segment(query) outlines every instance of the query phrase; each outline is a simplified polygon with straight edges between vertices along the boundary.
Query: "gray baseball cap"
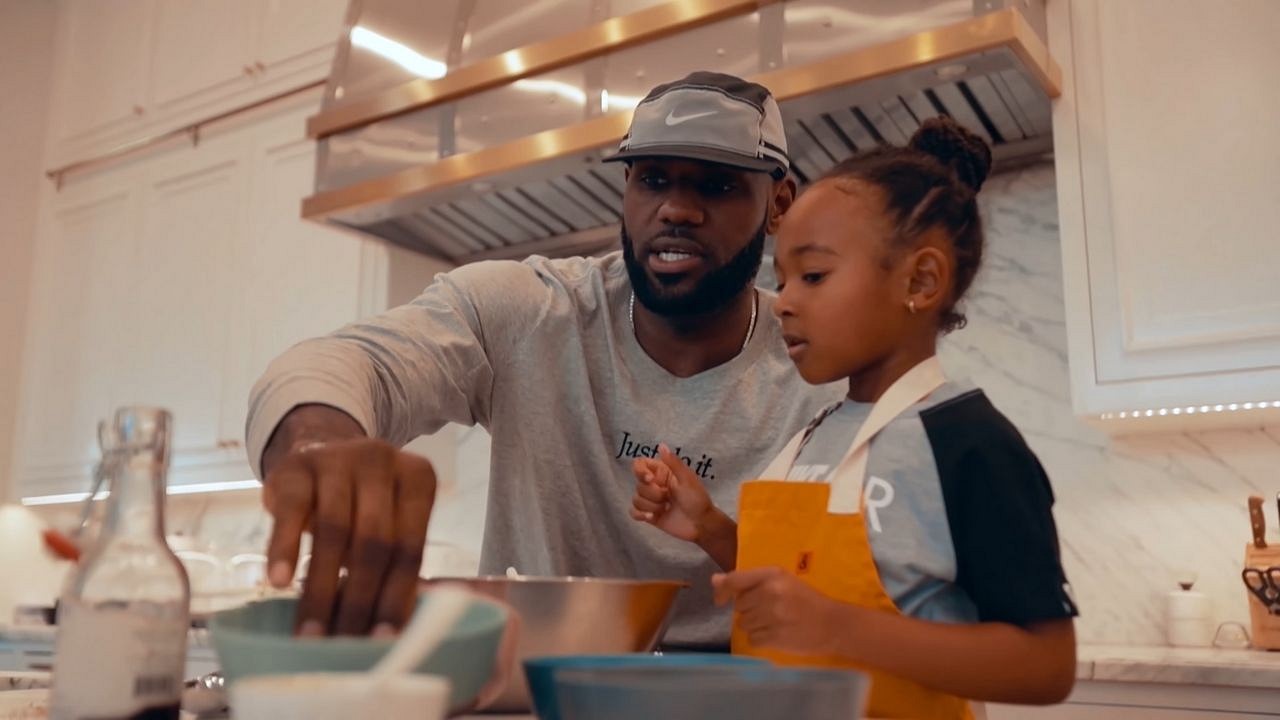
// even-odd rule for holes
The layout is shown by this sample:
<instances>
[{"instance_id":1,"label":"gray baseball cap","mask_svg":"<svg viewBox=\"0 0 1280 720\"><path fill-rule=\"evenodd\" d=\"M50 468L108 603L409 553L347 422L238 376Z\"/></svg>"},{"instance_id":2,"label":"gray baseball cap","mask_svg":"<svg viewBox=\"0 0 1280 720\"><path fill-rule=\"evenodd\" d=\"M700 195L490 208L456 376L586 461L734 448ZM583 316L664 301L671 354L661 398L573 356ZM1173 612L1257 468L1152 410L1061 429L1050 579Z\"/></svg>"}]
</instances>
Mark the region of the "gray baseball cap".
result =
<instances>
[{"instance_id":1,"label":"gray baseball cap","mask_svg":"<svg viewBox=\"0 0 1280 720\"><path fill-rule=\"evenodd\" d=\"M767 88L731 75L709 72L695 72L679 80L656 87L636 106L629 130L615 154L605 158L604 162L627 161L644 157L674 157L714 162L753 171L768 172L780 177L786 173L790 166L782 120L778 105Z\"/></svg>"}]
</instances>

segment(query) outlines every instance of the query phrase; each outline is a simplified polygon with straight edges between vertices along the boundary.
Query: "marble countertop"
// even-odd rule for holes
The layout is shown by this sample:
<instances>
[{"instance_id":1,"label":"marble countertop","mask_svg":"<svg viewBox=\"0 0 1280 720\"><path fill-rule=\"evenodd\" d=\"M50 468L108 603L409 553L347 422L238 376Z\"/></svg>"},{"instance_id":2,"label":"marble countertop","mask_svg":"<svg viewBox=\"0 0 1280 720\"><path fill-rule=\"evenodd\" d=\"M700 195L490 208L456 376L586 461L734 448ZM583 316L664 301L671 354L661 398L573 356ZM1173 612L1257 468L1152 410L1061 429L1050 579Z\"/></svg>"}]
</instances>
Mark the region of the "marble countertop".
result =
<instances>
[{"instance_id":1,"label":"marble countertop","mask_svg":"<svg viewBox=\"0 0 1280 720\"><path fill-rule=\"evenodd\" d=\"M44 625L0 625L0 642L17 643L46 643L51 646L55 643L56 631L56 626ZM211 644L209 640L207 628L192 628L188 634L189 648L210 648Z\"/></svg>"},{"instance_id":2,"label":"marble countertop","mask_svg":"<svg viewBox=\"0 0 1280 720\"><path fill-rule=\"evenodd\" d=\"M1153 646L1081 645L1077 649L1077 679L1083 681L1182 684L1280 689L1280 653L1249 649L1185 648ZM55 629L48 626L10 626L0 626L0 642L53 644ZM192 630L189 641L194 649L209 646L207 630ZM501 716L488 715L489 720L498 720ZM524 717L516 715L511 720Z\"/></svg>"},{"instance_id":3,"label":"marble countertop","mask_svg":"<svg viewBox=\"0 0 1280 720\"><path fill-rule=\"evenodd\" d=\"M1133 682L1222 686L1280 689L1280 653L1251 649L1183 648L1147 646L1080 645L1077 652L1077 679L1104 682Z\"/></svg>"}]
</instances>

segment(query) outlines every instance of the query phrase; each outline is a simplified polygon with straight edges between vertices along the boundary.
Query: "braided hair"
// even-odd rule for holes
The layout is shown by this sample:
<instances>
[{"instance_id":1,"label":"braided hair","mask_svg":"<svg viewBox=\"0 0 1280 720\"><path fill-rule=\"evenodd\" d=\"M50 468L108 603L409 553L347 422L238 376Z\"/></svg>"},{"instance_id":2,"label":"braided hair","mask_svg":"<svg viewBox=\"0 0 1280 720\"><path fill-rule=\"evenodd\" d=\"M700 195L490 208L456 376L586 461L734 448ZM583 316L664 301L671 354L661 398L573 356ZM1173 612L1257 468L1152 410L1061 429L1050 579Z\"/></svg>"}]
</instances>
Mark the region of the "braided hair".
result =
<instances>
[{"instance_id":1,"label":"braided hair","mask_svg":"<svg viewBox=\"0 0 1280 720\"><path fill-rule=\"evenodd\" d=\"M925 232L935 228L943 229L950 241L956 264L951 296L941 315L940 331L944 333L964 327L967 319L957 306L973 282L981 263L984 246L984 235L976 197L991 168L992 154L985 141L949 117L941 116L923 121L905 147L884 147L843 160L823 176L820 181L830 180L843 190L842 181L856 180L870 183L883 190L887 210L895 228L891 241L893 249L911 249Z\"/></svg>"}]
</instances>

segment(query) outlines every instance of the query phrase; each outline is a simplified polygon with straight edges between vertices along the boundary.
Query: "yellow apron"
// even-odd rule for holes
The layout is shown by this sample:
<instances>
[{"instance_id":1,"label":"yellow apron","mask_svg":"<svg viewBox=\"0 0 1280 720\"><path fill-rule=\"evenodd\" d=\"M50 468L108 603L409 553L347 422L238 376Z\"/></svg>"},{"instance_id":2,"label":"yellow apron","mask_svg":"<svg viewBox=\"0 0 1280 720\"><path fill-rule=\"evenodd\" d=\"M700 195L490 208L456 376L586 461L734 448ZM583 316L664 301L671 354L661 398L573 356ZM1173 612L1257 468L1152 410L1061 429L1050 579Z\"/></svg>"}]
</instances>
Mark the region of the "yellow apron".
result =
<instances>
[{"instance_id":1,"label":"yellow apron","mask_svg":"<svg viewBox=\"0 0 1280 720\"><path fill-rule=\"evenodd\" d=\"M900 611L882 586L873 555L861 506L869 440L891 420L946 382L936 357L929 358L900 378L876 403L828 483L789 482L763 479L745 483L740 492L737 570L774 566L788 569L818 591L837 601L899 615ZM909 718L935 720L970 720L973 716L965 699L934 691L910 681L831 656L804 656L751 646L735 614L732 638L733 653L762 657L782 665L856 668L872 678L867 714L874 718ZM764 478L785 478L814 425L795 436L765 473Z\"/></svg>"}]
</instances>

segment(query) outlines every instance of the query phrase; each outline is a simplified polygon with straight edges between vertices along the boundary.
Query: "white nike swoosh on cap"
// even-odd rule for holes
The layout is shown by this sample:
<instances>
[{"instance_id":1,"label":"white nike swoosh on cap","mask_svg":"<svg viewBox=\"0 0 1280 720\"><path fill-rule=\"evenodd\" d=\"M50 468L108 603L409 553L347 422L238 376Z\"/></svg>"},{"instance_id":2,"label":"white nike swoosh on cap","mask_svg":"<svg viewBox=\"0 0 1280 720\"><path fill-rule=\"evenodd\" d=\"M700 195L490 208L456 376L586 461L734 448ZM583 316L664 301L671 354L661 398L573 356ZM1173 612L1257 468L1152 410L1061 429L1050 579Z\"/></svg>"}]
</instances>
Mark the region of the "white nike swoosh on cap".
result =
<instances>
[{"instance_id":1,"label":"white nike swoosh on cap","mask_svg":"<svg viewBox=\"0 0 1280 720\"><path fill-rule=\"evenodd\" d=\"M672 110L665 119L666 126L675 126L690 120L717 114L715 110L680 116L676 115L676 111Z\"/></svg>"}]
</instances>

